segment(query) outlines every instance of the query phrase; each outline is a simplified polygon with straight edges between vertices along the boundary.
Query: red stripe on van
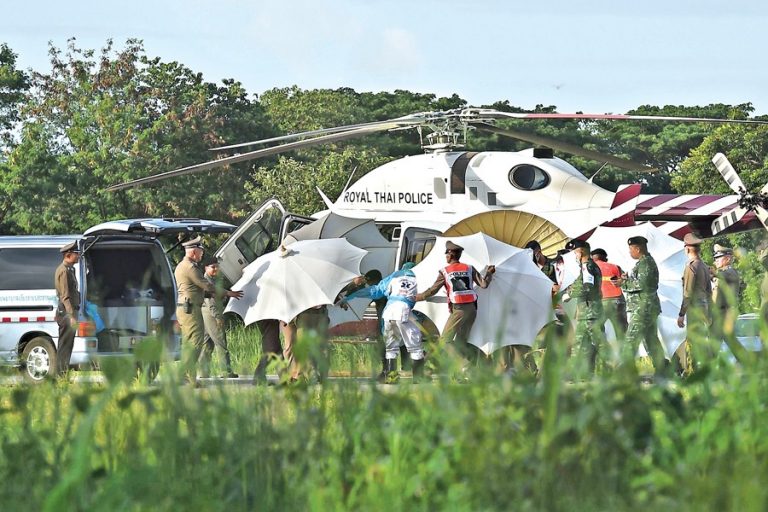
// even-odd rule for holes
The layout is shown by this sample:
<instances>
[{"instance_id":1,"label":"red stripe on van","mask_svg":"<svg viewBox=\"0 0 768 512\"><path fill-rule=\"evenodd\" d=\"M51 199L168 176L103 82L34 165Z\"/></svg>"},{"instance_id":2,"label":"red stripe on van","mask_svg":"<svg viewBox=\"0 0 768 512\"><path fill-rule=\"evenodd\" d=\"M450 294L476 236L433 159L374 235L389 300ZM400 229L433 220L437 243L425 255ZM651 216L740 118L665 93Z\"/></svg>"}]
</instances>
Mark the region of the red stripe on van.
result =
<instances>
[{"instance_id":1,"label":"red stripe on van","mask_svg":"<svg viewBox=\"0 0 768 512\"><path fill-rule=\"evenodd\" d=\"M3 317L1 321L3 323L9 323L11 322L11 318L7 317Z\"/></svg>"},{"instance_id":2,"label":"red stripe on van","mask_svg":"<svg viewBox=\"0 0 768 512\"><path fill-rule=\"evenodd\" d=\"M28 317L20 317L18 321L21 322L29 322Z\"/></svg>"},{"instance_id":3,"label":"red stripe on van","mask_svg":"<svg viewBox=\"0 0 768 512\"><path fill-rule=\"evenodd\" d=\"M37 322L45 322L46 320L46 318L42 316L41 317L37 317Z\"/></svg>"}]
</instances>

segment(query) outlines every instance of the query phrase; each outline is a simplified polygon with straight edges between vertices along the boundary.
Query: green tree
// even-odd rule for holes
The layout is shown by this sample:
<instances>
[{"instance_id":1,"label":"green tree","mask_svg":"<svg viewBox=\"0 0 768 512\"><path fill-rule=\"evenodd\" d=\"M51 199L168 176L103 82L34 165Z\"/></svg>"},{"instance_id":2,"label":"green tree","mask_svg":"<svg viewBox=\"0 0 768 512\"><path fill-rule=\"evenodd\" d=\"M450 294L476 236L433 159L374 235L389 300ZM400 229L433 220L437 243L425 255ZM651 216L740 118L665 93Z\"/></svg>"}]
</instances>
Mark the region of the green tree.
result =
<instances>
[{"instance_id":1,"label":"green tree","mask_svg":"<svg viewBox=\"0 0 768 512\"><path fill-rule=\"evenodd\" d=\"M208 148L229 141L270 133L263 115L238 82L227 80L220 86L202 81L202 76L175 62L168 63L146 57L141 42L130 39L122 50L115 50L110 40L97 57L93 50L80 50L71 39L65 54L52 46L50 52L52 69L49 74L34 73L33 78L35 93L25 110L21 142L9 156L9 165L3 171L0 197L13 200L6 210L5 221L17 233L80 231L93 224L117 217L168 216L206 216L225 219L238 217L251 209L245 206L245 183L248 179L249 166L239 166L201 176L187 176L148 187L116 193L104 192L105 186L195 163L211 158Z\"/></svg>"},{"instance_id":2,"label":"green tree","mask_svg":"<svg viewBox=\"0 0 768 512\"><path fill-rule=\"evenodd\" d=\"M589 128L595 135L595 140L603 141L597 145L598 150L621 156L660 170L653 174L636 174L626 171L609 169L598 181L608 188L614 189L619 183L644 183L644 193L671 193L672 189L670 181L688 155L704 141L704 139L719 126L711 123L688 123L665 121L596 121L590 124ZM712 104L705 106L675 106L669 105L662 107L645 105L631 111L627 114L642 115L728 119L747 119L753 110L750 103L738 105Z\"/></svg>"},{"instance_id":3,"label":"green tree","mask_svg":"<svg viewBox=\"0 0 768 512\"><path fill-rule=\"evenodd\" d=\"M26 95L30 85L29 77L24 71L17 69L17 55L4 42L0 47L0 151L8 147L13 139L12 130L19 119L19 110L26 100Z\"/></svg>"}]
</instances>

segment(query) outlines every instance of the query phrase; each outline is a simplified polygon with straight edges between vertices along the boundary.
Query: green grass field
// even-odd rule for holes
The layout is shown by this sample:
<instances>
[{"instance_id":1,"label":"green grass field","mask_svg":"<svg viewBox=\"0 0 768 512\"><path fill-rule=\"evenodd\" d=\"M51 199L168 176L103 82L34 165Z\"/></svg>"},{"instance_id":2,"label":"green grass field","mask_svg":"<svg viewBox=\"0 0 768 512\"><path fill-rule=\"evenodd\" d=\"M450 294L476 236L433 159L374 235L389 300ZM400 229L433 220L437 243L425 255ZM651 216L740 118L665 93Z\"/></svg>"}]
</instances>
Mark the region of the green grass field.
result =
<instances>
[{"instance_id":1,"label":"green grass field","mask_svg":"<svg viewBox=\"0 0 768 512\"><path fill-rule=\"evenodd\" d=\"M456 362L436 356L442 370L431 384L376 385L371 381L338 379L321 386L217 386L198 389L178 384L179 364L166 364L154 386L135 378L131 362L114 361L103 368L108 383L101 385L58 383L0 388L0 504L3 510L525 510L593 511L598 510L765 510L768 502L768 370L762 359L740 368L719 359L684 380L643 383L634 372L618 369L592 378L579 373L577 361L563 358L562 342L554 341L537 377L523 370L512 375L499 372L492 366L474 370L470 383L453 383ZM372 375L379 367L372 347L341 344L333 348L333 371ZM237 372L250 375L259 355L258 338L251 329L237 329L229 335Z\"/></svg>"}]
</instances>

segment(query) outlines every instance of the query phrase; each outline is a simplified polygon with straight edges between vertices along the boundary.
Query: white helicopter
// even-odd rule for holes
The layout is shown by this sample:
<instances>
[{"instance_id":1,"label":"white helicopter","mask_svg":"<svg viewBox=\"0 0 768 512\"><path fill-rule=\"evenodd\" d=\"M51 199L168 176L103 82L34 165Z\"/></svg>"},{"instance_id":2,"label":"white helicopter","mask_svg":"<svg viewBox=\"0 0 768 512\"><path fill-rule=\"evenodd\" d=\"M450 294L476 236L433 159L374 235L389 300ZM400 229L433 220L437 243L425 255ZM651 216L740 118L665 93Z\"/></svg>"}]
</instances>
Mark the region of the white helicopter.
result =
<instances>
[{"instance_id":1,"label":"white helicopter","mask_svg":"<svg viewBox=\"0 0 768 512\"><path fill-rule=\"evenodd\" d=\"M224 150L273 143L281 144L115 185L107 190L119 190L303 148L385 131L415 128L421 137L424 127L432 130L421 143L426 153L397 159L368 172L333 201L318 189L330 212L347 217L372 219L386 236L373 244L387 255L376 264L385 273L404 261L420 261L438 234L458 235L481 231L518 247L537 237L545 254L554 254L566 238L585 237L599 226L629 226L638 221L652 221L670 235L680 238L692 231L703 237L758 228L767 221L757 212L763 208L758 195L748 194L723 155L714 163L738 195L640 195L641 184L622 186L615 192L601 188L564 160L553 156L553 150L588 158L617 167L642 172L656 171L648 166L548 138L493 125L497 119L587 119L768 124L764 121L606 114L511 113L487 109L469 108L446 111L418 113L390 120L316 130L218 148ZM244 267L260 255L275 249L284 235L314 219L288 214L277 200L269 201L244 222L217 253L224 275L234 283ZM473 129L494 133L546 147L513 152L470 152L463 150L467 131Z\"/></svg>"}]
</instances>

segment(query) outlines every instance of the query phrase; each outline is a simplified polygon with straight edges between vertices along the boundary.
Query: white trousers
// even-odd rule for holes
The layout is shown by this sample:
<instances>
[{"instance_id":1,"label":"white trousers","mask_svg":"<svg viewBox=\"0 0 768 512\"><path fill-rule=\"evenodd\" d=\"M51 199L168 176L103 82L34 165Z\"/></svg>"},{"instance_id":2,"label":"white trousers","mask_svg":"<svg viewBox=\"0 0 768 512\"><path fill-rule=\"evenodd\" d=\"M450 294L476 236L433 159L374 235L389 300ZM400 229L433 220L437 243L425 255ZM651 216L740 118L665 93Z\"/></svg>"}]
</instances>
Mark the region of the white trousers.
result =
<instances>
[{"instance_id":1,"label":"white trousers","mask_svg":"<svg viewBox=\"0 0 768 512\"><path fill-rule=\"evenodd\" d=\"M411 317L411 309L406 302L395 301L388 303L382 315L384 326L384 333L386 350L385 355L386 359L396 359L399 353L400 344L404 343L411 359L416 360L424 359L424 354L420 330Z\"/></svg>"}]
</instances>

